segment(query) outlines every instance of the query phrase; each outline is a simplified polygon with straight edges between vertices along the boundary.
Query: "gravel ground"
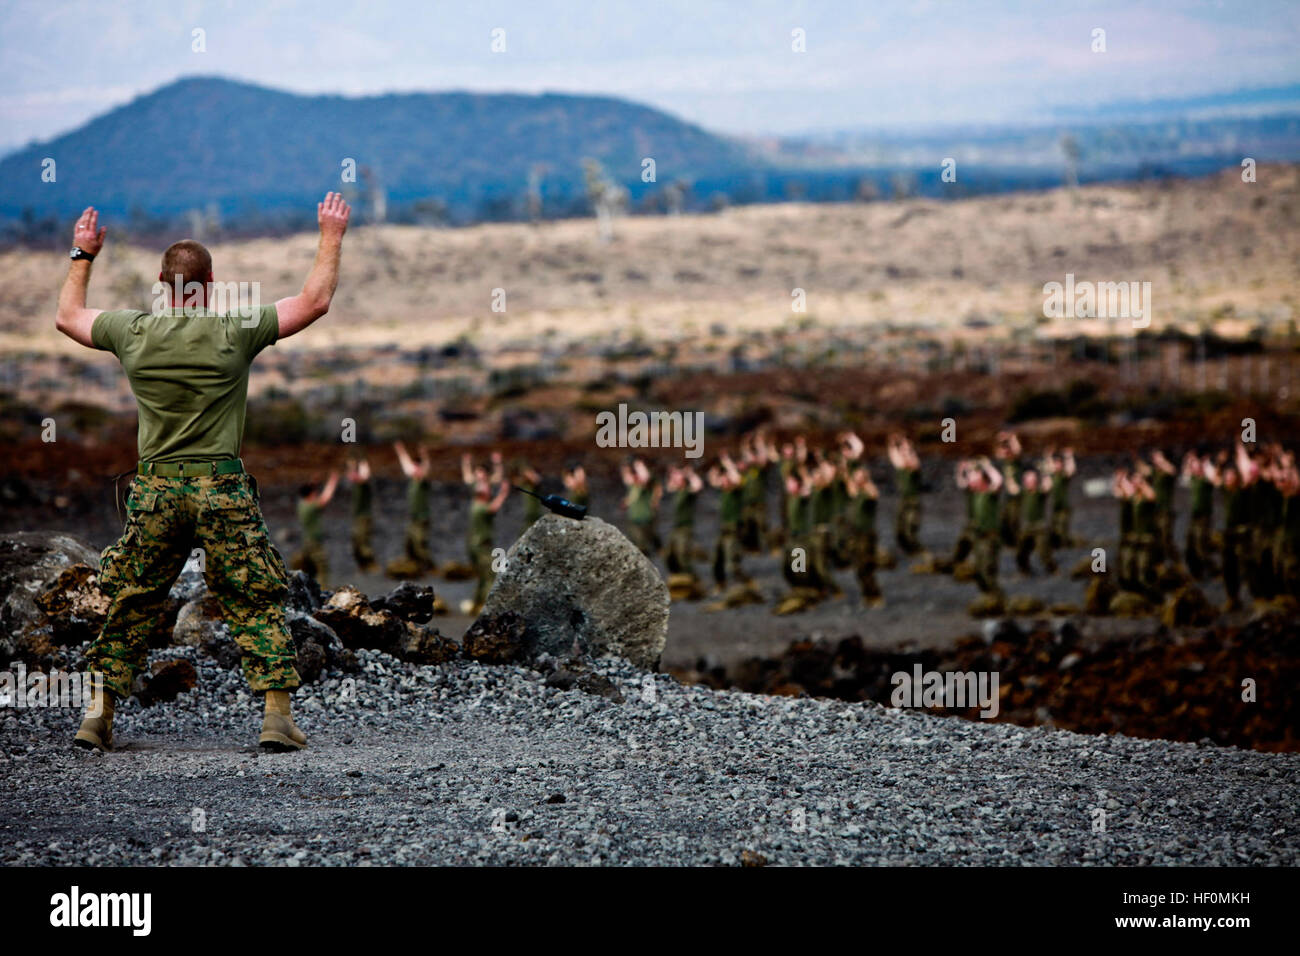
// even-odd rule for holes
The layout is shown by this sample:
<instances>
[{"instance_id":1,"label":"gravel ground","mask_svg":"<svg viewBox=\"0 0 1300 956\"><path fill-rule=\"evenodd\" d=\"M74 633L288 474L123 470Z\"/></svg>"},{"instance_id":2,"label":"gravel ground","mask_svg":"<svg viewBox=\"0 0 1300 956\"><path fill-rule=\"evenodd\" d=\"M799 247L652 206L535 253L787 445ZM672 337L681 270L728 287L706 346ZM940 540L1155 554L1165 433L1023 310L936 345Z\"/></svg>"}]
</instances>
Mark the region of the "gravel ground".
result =
<instances>
[{"instance_id":1,"label":"gravel ground","mask_svg":"<svg viewBox=\"0 0 1300 956\"><path fill-rule=\"evenodd\" d=\"M594 666L623 692L624 702L549 686L531 669L458 663L436 667L408 665L366 650L352 686L337 672L298 692L296 709L312 747L294 755L260 755L253 745L261 711L239 677L190 649L171 649L154 657L189 657L199 668L200 688L152 709L124 705L115 727L118 750L108 755L82 753L68 746L77 718L68 710L0 711L0 862L6 865L213 864L341 865L394 864L737 864L746 850L772 864L919 864L1296 865L1300 860L1300 757L941 718L869 704L768 697L680 685L665 675L648 677L621 661L600 661ZM1097 808L1105 809L1105 833L1092 832Z\"/></svg>"}]
</instances>

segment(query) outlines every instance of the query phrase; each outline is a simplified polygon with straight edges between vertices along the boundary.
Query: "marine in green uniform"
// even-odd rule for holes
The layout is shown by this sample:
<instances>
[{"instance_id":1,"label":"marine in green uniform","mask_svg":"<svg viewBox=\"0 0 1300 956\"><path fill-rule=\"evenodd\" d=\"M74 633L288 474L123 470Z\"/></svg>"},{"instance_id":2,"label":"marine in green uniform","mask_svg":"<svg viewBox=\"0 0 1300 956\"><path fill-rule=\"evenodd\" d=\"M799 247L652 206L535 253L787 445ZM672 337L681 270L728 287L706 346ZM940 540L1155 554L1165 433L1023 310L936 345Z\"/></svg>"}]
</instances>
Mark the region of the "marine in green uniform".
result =
<instances>
[{"instance_id":1,"label":"marine in green uniform","mask_svg":"<svg viewBox=\"0 0 1300 956\"><path fill-rule=\"evenodd\" d=\"M790 479L794 474L798 463L795 458L795 447L793 443L786 442L782 447L780 460L778 465L780 488L779 512L780 516L780 544L782 548L788 551L791 546L791 532L789 524L790 510Z\"/></svg>"},{"instance_id":2,"label":"marine in green uniform","mask_svg":"<svg viewBox=\"0 0 1300 956\"><path fill-rule=\"evenodd\" d=\"M741 518L741 488L742 476L730 456L723 454L719 464L710 469L708 476L709 484L720 491L718 535L713 552L712 567L715 584L722 590L729 582L736 583L749 580L741 565L741 550L738 538Z\"/></svg>"},{"instance_id":3,"label":"marine in green uniform","mask_svg":"<svg viewBox=\"0 0 1300 956\"><path fill-rule=\"evenodd\" d=\"M742 480L740 493L741 503L741 519L739 537L741 545L746 551L755 553L762 550L766 531L766 504L765 471L763 463L755 457L747 457L741 470Z\"/></svg>"},{"instance_id":4,"label":"marine in green uniform","mask_svg":"<svg viewBox=\"0 0 1300 956\"><path fill-rule=\"evenodd\" d=\"M648 557L653 558L661 547L656 527L657 509L662 493L662 487L653 477L643 460L637 459L622 466L621 473L626 490L624 502L630 527L630 539Z\"/></svg>"},{"instance_id":5,"label":"marine in green uniform","mask_svg":"<svg viewBox=\"0 0 1300 956\"><path fill-rule=\"evenodd\" d=\"M434 569L435 563L429 547L430 494L429 475L431 466L427 449L421 446L419 460L413 458L400 441L394 445L402 471L408 478L406 497L407 521L403 545L403 554L389 562L385 573L394 578L417 578L425 576Z\"/></svg>"},{"instance_id":6,"label":"marine in green uniform","mask_svg":"<svg viewBox=\"0 0 1300 956\"><path fill-rule=\"evenodd\" d=\"M1178 474L1177 469L1164 453L1158 450L1152 454L1153 469L1151 481L1155 497L1155 544L1153 550L1153 560L1156 565L1176 563L1177 552L1174 540L1175 518L1174 497Z\"/></svg>"},{"instance_id":7,"label":"marine in green uniform","mask_svg":"<svg viewBox=\"0 0 1300 956\"><path fill-rule=\"evenodd\" d=\"M1251 491L1252 512L1251 521L1253 539L1251 552L1252 558L1250 576L1252 596L1260 600L1269 600L1278 593L1276 534L1283 522L1284 498L1276 482L1277 473L1275 463L1267 456Z\"/></svg>"},{"instance_id":8,"label":"marine in green uniform","mask_svg":"<svg viewBox=\"0 0 1300 956\"><path fill-rule=\"evenodd\" d=\"M1281 496L1272 482L1272 464L1267 453L1256 455L1250 453L1243 443L1238 443L1236 451L1237 472L1242 483L1239 504L1242 514L1243 525L1239 533L1241 538L1239 567L1252 596L1257 601L1269 600L1274 594L1273 556L1272 543L1274 533L1279 524Z\"/></svg>"},{"instance_id":9,"label":"marine in green uniform","mask_svg":"<svg viewBox=\"0 0 1300 956\"><path fill-rule=\"evenodd\" d=\"M148 637L157 629L169 592L196 544L203 549L205 580L242 652L243 673L252 689L266 696L260 745L268 749L299 749L307 744L290 715L290 693L299 683L294 645L285 622L286 568L269 535L259 507L257 487L240 460L250 365L263 349L302 330L327 312L337 284L341 245L351 211L339 195L330 192L318 207L320 241L316 260L300 294L265 307L244 304L230 312L209 311L213 264L208 250L192 239L173 244L163 254L160 276L167 293L152 313L135 310L103 311L85 306L92 263L106 236L94 208L86 208L76 223L71 265L58 300L56 327L79 344L113 353L120 362L138 404L138 466L127 500L127 521L122 537L102 553L98 583L109 602L102 631L84 655L84 666L92 675L92 700L73 741L84 748L111 749L116 702L130 695L133 679L147 664Z\"/></svg>"},{"instance_id":10,"label":"marine in green uniform","mask_svg":"<svg viewBox=\"0 0 1300 956\"><path fill-rule=\"evenodd\" d=\"M517 465L514 483L527 492L532 492L524 495L524 508L523 525L525 530L541 517L543 512L543 507L539 498L535 497L541 482L541 476L526 462L522 462Z\"/></svg>"},{"instance_id":11,"label":"marine in green uniform","mask_svg":"<svg viewBox=\"0 0 1300 956\"><path fill-rule=\"evenodd\" d=\"M302 535L302 547L291 562L291 567L303 571L319 583L322 588L327 588L329 571L322 524L322 511L332 500L338 481L338 474L332 472L322 489L310 484L301 486L297 506L297 513Z\"/></svg>"},{"instance_id":12,"label":"marine in green uniform","mask_svg":"<svg viewBox=\"0 0 1300 956\"><path fill-rule=\"evenodd\" d=\"M562 480L565 490L565 496L571 503L585 507L589 505L589 493L587 476L583 465L578 465L562 473Z\"/></svg>"},{"instance_id":13,"label":"marine in green uniform","mask_svg":"<svg viewBox=\"0 0 1300 956\"><path fill-rule=\"evenodd\" d=\"M1184 558L1188 571L1194 579L1202 580L1212 572L1213 531L1213 506L1214 484L1211 477L1213 473L1213 463L1195 452L1190 452L1184 457L1183 470L1189 481L1191 501L1189 519L1184 551Z\"/></svg>"},{"instance_id":14,"label":"marine in green uniform","mask_svg":"<svg viewBox=\"0 0 1300 956\"><path fill-rule=\"evenodd\" d=\"M1031 574L1030 558L1035 552L1047 573L1055 573L1057 567L1051 546L1047 522L1047 503L1053 479L1044 477L1034 468L1024 470L1022 477L1021 520L1016 559L1017 566L1022 573Z\"/></svg>"},{"instance_id":15,"label":"marine in green uniform","mask_svg":"<svg viewBox=\"0 0 1300 956\"><path fill-rule=\"evenodd\" d=\"M1071 511L1069 491L1070 483L1076 471L1076 464L1072 449L1067 448L1058 453L1049 450L1045 460L1045 471L1052 479L1049 500L1051 505L1050 520L1050 544L1053 549L1068 548L1072 543L1070 531Z\"/></svg>"},{"instance_id":16,"label":"marine in green uniform","mask_svg":"<svg viewBox=\"0 0 1300 956\"><path fill-rule=\"evenodd\" d=\"M1155 489L1145 476L1139 473L1133 477L1132 520L1132 557L1131 588L1157 601L1162 597L1157 582L1157 569L1161 550L1158 518L1159 506Z\"/></svg>"},{"instance_id":17,"label":"marine in green uniform","mask_svg":"<svg viewBox=\"0 0 1300 956\"><path fill-rule=\"evenodd\" d=\"M674 467L670 469L666 488L673 496L672 503L673 526L669 541L666 564L669 574L685 574L695 577L694 556L694 533L695 511L699 493L703 486L703 481L692 467Z\"/></svg>"},{"instance_id":18,"label":"marine in green uniform","mask_svg":"<svg viewBox=\"0 0 1300 956\"><path fill-rule=\"evenodd\" d=\"M839 475L836 466L827 459L820 459L811 472L812 483L811 508L812 531L810 538L809 564L812 577L826 594L838 594L842 593L833 576L833 532L835 484Z\"/></svg>"},{"instance_id":19,"label":"marine in green uniform","mask_svg":"<svg viewBox=\"0 0 1300 956\"><path fill-rule=\"evenodd\" d=\"M922 548L919 537L921 518L921 485L919 460L911 443L901 433L889 436L887 447L887 454L895 470L899 499L895 530L895 538L900 549L907 554L919 553Z\"/></svg>"},{"instance_id":20,"label":"marine in green uniform","mask_svg":"<svg viewBox=\"0 0 1300 956\"><path fill-rule=\"evenodd\" d=\"M1243 566L1248 560L1252 537L1248 519L1246 494L1242 486L1240 476L1235 466L1229 465L1223 469L1221 480L1224 521L1222 534L1221 563L1224 586L1227 598L1225 610L1231 611L1239 608Z\"/></svg>"},{"instance_id":21,"label":"marine in green uniform","mask_svg":"<svg viewBox=\"0 0 1300 956\"><path fill-rule=\"evenodd\" d=\"M976 585L986 594L1002 594L999 582L1000 517L999 512L999 490L1003 479L1001 474L985 459L980 462L978 469L971 474L968 484L972 494L975 539L972 551Z\"/></svg>"},{"instance_id":22,"label":"marine in green uniform","mask_svg":"<svg viewBox=\"0 0 1300 956\"><path fill-rule=\"evenodd\" d=\"M859 467L850 474L847 486L849 493L849 514L850 520L848 545L863 602L869 606L883 605L883 597L876 575L877 557L877 537L876 520L878 501L878 491L866 469Z\"/></svg>"},{"instance_id":23,"label":"marine in green uniform","mask_svg":"<svg viewBox=\"0 0 1300 956\"><path fill-rule=\"evenodd\" d=\"M976 535L976 528L974 512L974 493L970 487L970 478L978 465L970 459L964 459L958 462L956 470L956 485L962 492L965 502L965 520L954 546L951 562L954 569L968 558L972 552Z\"/></svg>"},{"instance_id":24,"label":"marine in green uniform","mask_svg":"<svg viewBox=\"0 0 1300 956\"><path fill-rule=\"evenodd\" d=\"M812 480L803 466L798 466L786 480L785 501L787 535L785 558L782 563L784 578L792 588L821 590L823 584L815 577L808 557L812 549L811 539L812 523ZM802 549L803 560L796 565L794 549Z\"/></svg>"},{"instance_id":25,"label":"marine in green uniform","mask_svg":"<svg viewBox=\"0 0 1300 956\"><path fill-rule=\"evenodd\" d=\"M995 456L1001 463L1003 482L1003 496L1000 506L1000 532L1003 544L1011 548L1017 547L1019 541L1021 500L1021 487L1020 482L1021 468L1018 458L1021 448L1018 438L1013 432L1003 431L997 436Z\"/></svg>"},{"instance_id":26,"label":"marine in green uniform","mask_svg":"<svg viewBox=\"0 0 1300 956\"><path fill-rule=\"evenodd\" d=\"M357 568L364 573L372 573L377 567L377 560L372 546L373 528L373 512L371 474L368 461L363 458L349 462L347 475L351 488L351 550Z\"/></svg>"},{"instance_id":27,"label":"marine in green uniform","mask_svg":"<svg viewBox=\"0 0 1300 956\"><path fill-rule=\"evenodd\" d=\"M472 493L467 533L467 559L475 574L476 582L474 593L462 610L470 616L477 616L483 606L494 579L492 551L494 519L508 496L510 488L499 468L492 472L482 465L473 465L468 454L462 457L462 476ZM494 478L497 484L495 497L492 490Z\"/></svg>"}]
</instances>

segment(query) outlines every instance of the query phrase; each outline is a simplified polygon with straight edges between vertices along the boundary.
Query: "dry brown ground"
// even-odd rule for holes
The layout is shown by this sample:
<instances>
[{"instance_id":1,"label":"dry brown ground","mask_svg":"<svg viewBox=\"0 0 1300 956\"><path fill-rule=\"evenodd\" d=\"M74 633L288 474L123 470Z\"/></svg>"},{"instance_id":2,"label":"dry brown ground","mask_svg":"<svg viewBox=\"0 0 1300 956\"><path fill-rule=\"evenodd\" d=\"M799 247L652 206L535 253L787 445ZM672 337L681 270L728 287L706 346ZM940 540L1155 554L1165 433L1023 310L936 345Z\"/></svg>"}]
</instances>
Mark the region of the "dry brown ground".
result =
<instances>
[{"instance_id":1,"label":"dry brown ground","mask_svg":"<svg viewBox=\"0 0 1300 956\"><path fill-rule=\"evenodd\" d=\"M1285 320L1295 314L1300 263L1300 166L1269 166L1249 185L1231 170L1215 178L1170 184L1113 185L942 202L924 199L844 205L786 204L735 208L716 215L622 218L614 241L602 245L591 220L481 226L455 230L392 226L354 228L347 240L340 291L328 320L282 348L292 350L396 343L407 348L469 336L482 349L619 333L652 341L708 334L724 343L756 332L816 324L867 328L887 322L947 329L979 317L1005 327L1042 325L1042 285L1073 272L1079 279L1151 281L1157 326L1235 316ZM0 351L68 352L77 349L54 331L51 319L66 260L63 253L13 250L0 254ZM312 261L316 238L306 233L289 238L212 243L219 280L260 281L264 301L296 293ZM107 307L144 306L160 250L117 243L111 239L96 267L90 303ZM792 314L790 292L798 287L807 293L807 315ZM493 288L506 292L507 312L491 312ZM1087 331L1077 319L1067 329Z\"/></svg>"}]
</instances>

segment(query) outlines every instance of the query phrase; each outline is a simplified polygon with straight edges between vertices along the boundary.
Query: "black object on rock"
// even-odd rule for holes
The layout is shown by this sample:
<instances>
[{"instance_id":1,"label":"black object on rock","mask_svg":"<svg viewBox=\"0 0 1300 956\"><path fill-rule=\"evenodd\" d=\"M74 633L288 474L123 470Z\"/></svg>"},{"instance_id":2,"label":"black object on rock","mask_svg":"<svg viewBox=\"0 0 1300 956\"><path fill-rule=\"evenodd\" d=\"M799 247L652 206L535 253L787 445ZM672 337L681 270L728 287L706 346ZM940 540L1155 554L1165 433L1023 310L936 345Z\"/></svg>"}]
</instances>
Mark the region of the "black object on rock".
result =
<instances>
[{"instance_id":1,"label":"black object on rock","mask_svg":"<svg viewBox=\"0 0 1300 956\"><path fill-rule=\"evenodd\" d=\"M515 489L536 498L549 510L553 513L578 520L583 520L587 513L587 507L573 503L558 495L550 494L543 496L524 488L514 485Z\"/></svg>"}]
</instances>

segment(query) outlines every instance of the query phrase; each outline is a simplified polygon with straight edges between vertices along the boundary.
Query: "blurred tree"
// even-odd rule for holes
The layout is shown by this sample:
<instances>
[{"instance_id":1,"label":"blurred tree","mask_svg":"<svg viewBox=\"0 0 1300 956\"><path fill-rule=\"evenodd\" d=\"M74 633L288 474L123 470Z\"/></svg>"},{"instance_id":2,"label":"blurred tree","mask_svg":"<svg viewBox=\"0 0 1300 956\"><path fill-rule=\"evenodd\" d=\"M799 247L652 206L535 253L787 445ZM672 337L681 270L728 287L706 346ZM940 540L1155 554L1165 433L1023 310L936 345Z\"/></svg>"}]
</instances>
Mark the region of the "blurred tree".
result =
<instances>
[{"instance_id":1,"label":"blurred tree","mask_svg":"<svg viewBox=\"0 0 1300 956\"><path fill-rule=\"evenodd\" d=\"M600 238L604 243L613 239L613 221L615 214L626 206L628 195L626 189L609 180L600 162L592 158L585 158L582 163L584 180L588 199L596 215Z\"/></svg>"},{"instance_id":2,"label":"blurred tree","mask_svg":"<svg viewBox=\"0 0 1300 956\"><path fill-rule=\"evenodd\" d=\"M1072 190L1078 187L1078 168L1081 155L1081 150L1077 140L1072 134L1067 133L1063 135L1060 141L1060 147L1065 159L1065 185Z\"/></svg>"}]
</instances>

